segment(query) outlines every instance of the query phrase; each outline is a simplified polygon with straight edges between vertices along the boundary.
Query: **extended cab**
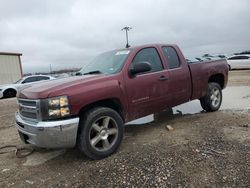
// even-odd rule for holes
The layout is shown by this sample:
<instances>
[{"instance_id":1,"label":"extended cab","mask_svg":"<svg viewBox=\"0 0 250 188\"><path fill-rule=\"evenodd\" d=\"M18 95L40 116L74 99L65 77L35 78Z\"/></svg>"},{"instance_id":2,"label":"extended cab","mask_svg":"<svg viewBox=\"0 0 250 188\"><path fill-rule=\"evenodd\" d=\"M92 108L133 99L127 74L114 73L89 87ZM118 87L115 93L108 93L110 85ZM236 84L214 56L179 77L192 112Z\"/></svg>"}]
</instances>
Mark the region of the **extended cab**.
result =
<instances>
[{"instance_id":1,"label":"extended cab","mask_svg":"<svg viewBox=\"0 0 250 188\"><path fill-rule=\"evenodd\" d=\"M147 45L130 48L111 51L102 54L98 56L91 62L85 66L78 72L78 76L58 79L31 86L20 91L18 95L19 110L16 114L16 125L21 138L25 143L29 143L39 147L52 148L73 147L77 145L80 151L89 157L95 159L103 158L113 153L119 146L123 137L124 123L195 99L199 99L203 109L209 112L219 110L222 100L222 94L221 90L226 87L228 76L228 66L226 60L187 63L180 49L175 45L157 45Z\"/></svg>"}]
</instances>

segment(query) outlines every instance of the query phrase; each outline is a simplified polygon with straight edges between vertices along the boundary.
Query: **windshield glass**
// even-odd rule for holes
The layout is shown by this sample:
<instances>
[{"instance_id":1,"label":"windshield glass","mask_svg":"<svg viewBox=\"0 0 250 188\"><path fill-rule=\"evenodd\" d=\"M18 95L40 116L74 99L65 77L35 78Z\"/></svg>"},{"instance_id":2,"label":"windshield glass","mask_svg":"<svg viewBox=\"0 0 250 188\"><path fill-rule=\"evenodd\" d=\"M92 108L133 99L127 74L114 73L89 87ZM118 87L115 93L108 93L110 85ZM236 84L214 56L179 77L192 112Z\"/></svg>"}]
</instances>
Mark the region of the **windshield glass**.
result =
<instances>
[{"instance_id":1,"label":"windshield glass","mask_svg":"<svg viewBox=\"0 0 250 188\"><path fill-rule=\"evenodd\" d=\"M22 78L20 79L13 83L13 84L17 84L22 82L24 80Z\"/></svg>"},{"instance_id":2,"label":"windshield glass","mask_svg":"<svg viewBox=\"0 0 250 188\"><path fill-rule=\"evenodd\" d=\"M120 71L123 65L126 58L130 52L130 50L121 50L117 51L112 51L106 52L101 54L95 58L88 64L81 69L80 72L82 74L95 73L99 73L112 74L116 73Z\"/></svg>"}]
</instances>

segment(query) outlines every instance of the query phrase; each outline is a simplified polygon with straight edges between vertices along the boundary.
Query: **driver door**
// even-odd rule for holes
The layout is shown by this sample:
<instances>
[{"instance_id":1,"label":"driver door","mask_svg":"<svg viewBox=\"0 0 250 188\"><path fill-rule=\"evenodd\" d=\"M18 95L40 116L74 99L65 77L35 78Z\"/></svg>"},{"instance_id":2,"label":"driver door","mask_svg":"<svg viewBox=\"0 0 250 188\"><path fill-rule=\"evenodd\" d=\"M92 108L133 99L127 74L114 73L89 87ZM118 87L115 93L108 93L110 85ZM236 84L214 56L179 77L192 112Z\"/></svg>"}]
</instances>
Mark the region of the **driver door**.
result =
<instances>
[{"instance_id":1,"label":"driver door","mask_svg":"<svg viewBox=\"0 0 250 188\"><path fill-rule=\"evenodd\" d=\"M150 47L149 48L145 48L139 51L134 57L130 65L130 67L139 62L146 61L150 63L151 67L151 71L141 73L131 76L126 79L126 92L127 92L130 116L134 119L148 115L157 111L163 108L166 103L167 98L168 80L168 72L164 68L160 57L158 53L156 48Z\"/></svg>"}]
</instances>

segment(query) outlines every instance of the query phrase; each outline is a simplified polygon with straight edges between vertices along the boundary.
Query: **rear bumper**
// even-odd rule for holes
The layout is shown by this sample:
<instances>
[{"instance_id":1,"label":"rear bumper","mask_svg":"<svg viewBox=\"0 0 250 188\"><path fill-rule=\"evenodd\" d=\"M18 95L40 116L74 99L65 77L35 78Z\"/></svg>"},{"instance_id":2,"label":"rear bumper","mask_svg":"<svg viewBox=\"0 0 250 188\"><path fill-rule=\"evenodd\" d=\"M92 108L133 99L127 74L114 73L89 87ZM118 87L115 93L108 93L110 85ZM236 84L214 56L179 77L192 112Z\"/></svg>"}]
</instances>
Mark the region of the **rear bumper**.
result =
<instances>
[{"instance_id":1,"label":"rear bumper","mask_svg":"<svg viewBox=\"0 0 250 188\"><path fill-rule=\"evenodd\" d=\"M24 143L28 143L39 147L48 148L67 148L74 147L76 143L77 133L79 121L79 118L75 118L64 120L59 121L37 122L31 122L24 119L20 116L18 112L17 112L15 116L16 122L16 126L18 130L20 137Z\"/></svg>"}]
</instances>

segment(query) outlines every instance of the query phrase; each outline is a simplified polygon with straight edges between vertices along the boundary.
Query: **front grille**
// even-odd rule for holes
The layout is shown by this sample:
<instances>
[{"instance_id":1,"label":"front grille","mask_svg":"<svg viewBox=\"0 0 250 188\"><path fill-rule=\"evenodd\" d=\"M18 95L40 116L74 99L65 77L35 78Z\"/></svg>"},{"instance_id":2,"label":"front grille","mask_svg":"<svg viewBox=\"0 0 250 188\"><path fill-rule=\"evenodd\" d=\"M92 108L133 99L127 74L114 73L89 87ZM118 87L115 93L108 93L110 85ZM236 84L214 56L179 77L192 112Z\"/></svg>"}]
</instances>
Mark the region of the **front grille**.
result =
<instances>
[{"instance_id":1,"label":"front grille","mask_svg":"<svg viewBox=\"0 0 250 188\"><path fill-rule=\"evenodd\" d=\"M36 106L37 101L35 100L29 100L19 99L19 103L23 105L30 106Z\"/></svg>"},{"instance_id":2,"label":"front grille","mask_svg":"<svg viewBox=\"0 0 250 188\"><path fill-rule=\"evenodd\" d=\"M18 99L19 108L19 112L21 115L22 116L26 118L37 120L38 119L39 109L40 109L39 105L39 101L37 100L20 99Z\"/></svg>"}]
</instances>

